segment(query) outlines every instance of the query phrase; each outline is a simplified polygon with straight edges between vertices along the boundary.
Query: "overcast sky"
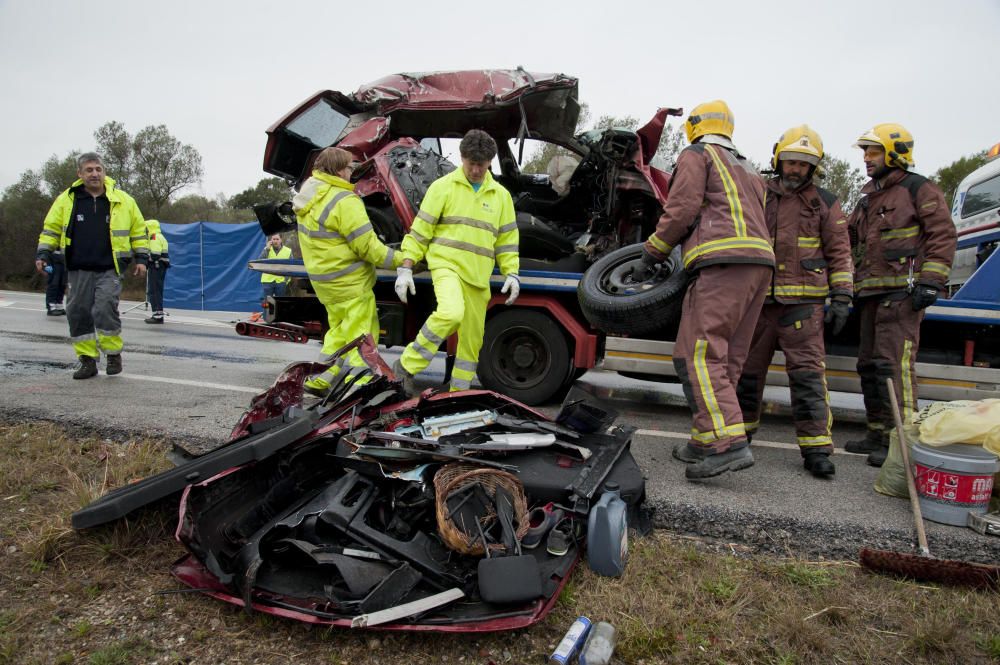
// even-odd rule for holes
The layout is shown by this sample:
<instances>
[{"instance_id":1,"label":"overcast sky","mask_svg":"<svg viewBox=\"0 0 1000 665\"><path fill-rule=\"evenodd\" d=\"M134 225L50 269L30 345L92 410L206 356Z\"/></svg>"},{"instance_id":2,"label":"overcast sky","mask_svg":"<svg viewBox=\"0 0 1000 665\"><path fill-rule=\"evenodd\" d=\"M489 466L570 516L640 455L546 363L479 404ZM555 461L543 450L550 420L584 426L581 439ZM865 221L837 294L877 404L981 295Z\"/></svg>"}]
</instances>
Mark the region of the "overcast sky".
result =
<instances>
[{"instance_id":1,"label":"overcast sky","mask_svg":"<svg viewBox=\"0 0 1000 665\"><path fill-rule=\"evenodd\" d=\"M860 133L879 122L900 122L914 134L917 171L924 174L1000 141L1000 88L996 66L1000 0L783 2L776 0L695 2L508 0L492 3L384 0L380 2L126 1L0 0L0 78L3 158L0 162L0 190L15 182L22 171L38 168L49 156L94 148L93 131L108 120L122 121L131 134L149 125L165 124L176 138L195 147L203 156L204 182L184 192L233 195L266 176L261 167L266 127L321 88L351 92L361 84L394 72L524 67L530 71L566 73L580 78L580 99L590 104L593 115L632 115L645 122L660 106L691 107L717 97L728 101L736 117L735 143L751 158L766 164L774 141L788 127L806 122L822 135L827 152L861 166L860 152L851 146Z\"/></svg>"}]
</instances>

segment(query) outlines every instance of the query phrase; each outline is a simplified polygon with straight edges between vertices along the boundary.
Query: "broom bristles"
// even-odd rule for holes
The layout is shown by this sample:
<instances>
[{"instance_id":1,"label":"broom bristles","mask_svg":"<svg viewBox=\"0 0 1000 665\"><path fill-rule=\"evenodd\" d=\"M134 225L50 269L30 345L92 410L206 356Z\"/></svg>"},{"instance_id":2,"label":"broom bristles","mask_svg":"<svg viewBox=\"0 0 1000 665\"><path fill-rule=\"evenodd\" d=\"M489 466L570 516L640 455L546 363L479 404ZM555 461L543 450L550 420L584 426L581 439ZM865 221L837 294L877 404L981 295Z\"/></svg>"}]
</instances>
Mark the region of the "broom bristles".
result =
<instances>
[{"instance_id":1,"label":"broom bristles","mask_svg":"<svg viewBox=\"0 0 1000 665\"><path fill-rule=\"evenodd\" d=\"M863 567L876 572L893 574L920 581L935 582L945 584L1000 591L1000 567L978 563L930 558L910 553L864 548L860 552L860 562Z\"/></svg>"}]
</instances>

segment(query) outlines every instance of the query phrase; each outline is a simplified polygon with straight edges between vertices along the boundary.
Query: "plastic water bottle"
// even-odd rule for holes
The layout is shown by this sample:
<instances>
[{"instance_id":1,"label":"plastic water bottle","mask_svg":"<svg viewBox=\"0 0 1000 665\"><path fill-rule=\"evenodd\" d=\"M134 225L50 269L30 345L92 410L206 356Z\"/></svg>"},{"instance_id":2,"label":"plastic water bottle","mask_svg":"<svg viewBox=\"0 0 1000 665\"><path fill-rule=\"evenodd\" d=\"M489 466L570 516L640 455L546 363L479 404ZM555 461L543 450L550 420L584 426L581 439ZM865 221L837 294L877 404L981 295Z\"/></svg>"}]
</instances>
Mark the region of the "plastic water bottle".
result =
<instances>
[{"instance_id":1,"label":"plastic water bottle","mask_svg":"<svg viewBox=\"0 0 1000 665\"><path fill-rule=\"evenodd\" d=\"M582 646L587 636L591 626L591 622L586 616L580 616L573 623L555 650L550 657L548 661L550 665L567 665Z\"/></svg>"},{"instance_id":2,"label":"plastic water bottle","mask_svg":"<svg viewBox=\"0 0 1000 665\"><path fill-rule=\"evenodd\" d=\"M614 652L617 640L616 628L607 622L597 622L591 629L581 652L579 659L579 665L608 665Z\"/></svg>"},{"instance_id":3,"label":"plastic water bottle","mask_svg":"<svg viewBox=\"0 0 1000 665\"><path fill-rule=\"evenodd\" d=\"M613 577L620 577L624 571L628 550L627 517L627 505L620 497L618 483L610 482L605 485L605 491L591 510L588 519L587 553L589 566L598 574Z\"/></svg>"}]
</instances>

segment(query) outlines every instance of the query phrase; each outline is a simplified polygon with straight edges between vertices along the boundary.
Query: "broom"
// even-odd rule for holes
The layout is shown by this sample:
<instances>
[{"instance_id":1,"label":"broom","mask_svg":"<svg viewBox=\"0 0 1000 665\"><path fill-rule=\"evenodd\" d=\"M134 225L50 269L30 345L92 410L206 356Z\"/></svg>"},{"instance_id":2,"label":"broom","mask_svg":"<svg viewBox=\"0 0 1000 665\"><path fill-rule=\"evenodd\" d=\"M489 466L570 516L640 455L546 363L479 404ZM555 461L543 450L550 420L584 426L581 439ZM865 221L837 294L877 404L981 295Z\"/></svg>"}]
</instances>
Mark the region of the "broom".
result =
<instances>
[{"instance_id":1,"label":"broom","mask_svg":"<svg viewBox=\"0 0 1000 665\"><path fill-rule=\"evenodd\" d=\"M864 548L860 551L860 564L872 571L892 574L917 580L984 589L1000 590L1000 566L933 558L930 553L912 469L901 416L891 378L886 381L905 471L910 502L914 517L920 554L916 554Z\"/></svg>"}]
</instances>

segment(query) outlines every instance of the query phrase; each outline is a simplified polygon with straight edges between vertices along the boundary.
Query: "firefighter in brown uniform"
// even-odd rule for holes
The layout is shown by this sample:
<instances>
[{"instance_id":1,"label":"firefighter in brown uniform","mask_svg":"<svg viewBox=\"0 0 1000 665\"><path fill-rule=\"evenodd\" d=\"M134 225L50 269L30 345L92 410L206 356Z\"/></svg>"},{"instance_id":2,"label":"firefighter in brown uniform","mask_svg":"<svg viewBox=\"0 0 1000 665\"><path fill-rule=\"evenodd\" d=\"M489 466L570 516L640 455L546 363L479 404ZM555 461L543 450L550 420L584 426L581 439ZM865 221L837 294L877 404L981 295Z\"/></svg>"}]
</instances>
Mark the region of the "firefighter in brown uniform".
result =
<instances>
[{"instance_id":1,"label":"firefighter in brown uniform","mask_svg":"<svg viewBox=\"0 0 1000 665\"><path fill-rule=\"evenodd\" d=\"M862 189L863 196L849 218L850 235L854 246L856 307L860 314L860 343L857 366L864 398L868 428L865 438L848 442L845 447L849 452L869 453L868 464L881 467L887 454L893 421L886 380L891 377L905 422L917 407L917 389L915 361L919 344L919 331L925 308L934 303L946 284L956 248L956 231L941 190L926 178L910 171L914 165L912 135L898 123L879 124L859 137L856 146L863 150L866 170L871 179Z\"/></svg>"},{"instance_id":2,"label":"firefighter in brown uniform","mask_svg":"<svg viewBox=\"0 0 1000 665\"><path fill-rule=\"evenodd\" d=\"M839 333L848 318L853 286L853 267L846 219L835 195L814 185L812 177L823 156L821 137L805 124L787 130L773 147L772 168L777 175L768 181L765 214L768 229L774 244L776 267L753 338L737 391L749 440L759 426L764 388L770 363L778 346L784 353L797 439L806 469L819 478L832 476L836 470L829 457L834 449L830 431L832 420L825 377L824 321L832 322L832 333ZM831 307L825 316L823 306L827 296L831 296Z\"/></svg>"},{"instance_id":3,"label":"firefighter in brown uniform","mask_svg":"<svg viewBox=\"0 0 1000 665\"><path fill-rule=\"evenodd\" d=\"M764 187L761 179L732 144L733 116L728 106L721 99L696 106L684 125L690 145L679 155L664 210L655 231L644 244L643 265L634 272L636 279L649 276L679 243L683 262L693 276L683 302L680 326L674 350L674 365L693 415L691 438L677 453L688 465L685 475L689 479L705 478L750 467L753 463L736 389L773 269L774 256L763 215Z\"/></svg>"}]
</instances>

